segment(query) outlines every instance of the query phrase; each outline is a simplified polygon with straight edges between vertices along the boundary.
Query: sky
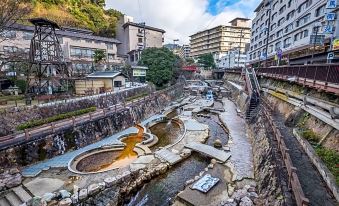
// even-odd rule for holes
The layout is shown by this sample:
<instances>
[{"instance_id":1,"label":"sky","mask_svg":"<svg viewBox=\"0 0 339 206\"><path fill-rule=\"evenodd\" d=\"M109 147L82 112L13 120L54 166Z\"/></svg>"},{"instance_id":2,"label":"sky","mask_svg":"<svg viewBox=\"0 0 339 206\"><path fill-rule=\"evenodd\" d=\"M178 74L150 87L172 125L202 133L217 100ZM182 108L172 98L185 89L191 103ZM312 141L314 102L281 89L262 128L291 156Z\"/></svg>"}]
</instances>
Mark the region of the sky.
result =
<instances>
[{"instance_id":1,"label":"sky","mask_svg":"<svg viewBox=\"0 0 339 206\"><path fill-rule=\"evenodd\" d=\"M129 16L134 17L134 22L146 22L147 25L163 29L166 31L165 36L165 43L173 43L173 40L179 39L179 44L189 44L189 36L199 31L219 25L228 25L230 21L236 17L243 17L252 19L255 15L253 11L259 4L261 0L106 0L106 8L114 8Z\"/></svg>"}]
</instances>

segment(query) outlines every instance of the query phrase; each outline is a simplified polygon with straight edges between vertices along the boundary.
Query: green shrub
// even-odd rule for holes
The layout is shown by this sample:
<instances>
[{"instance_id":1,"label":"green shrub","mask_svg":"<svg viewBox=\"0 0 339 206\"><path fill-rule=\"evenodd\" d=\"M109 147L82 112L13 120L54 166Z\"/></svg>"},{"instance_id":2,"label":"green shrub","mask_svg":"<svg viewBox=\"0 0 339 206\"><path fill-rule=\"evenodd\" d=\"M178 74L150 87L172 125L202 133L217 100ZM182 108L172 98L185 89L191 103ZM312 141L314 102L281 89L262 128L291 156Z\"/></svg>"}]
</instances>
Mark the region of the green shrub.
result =
<instances>
[{"instance_id":1,"label":"green shrub","mask_svg":"<svg viewBox=\"0 0 339 206\"><path fill-rule=\"evenodd\" d=\"M317 146L315 149L315 150L318 155L324 162L327 167L335 177L336 183L338 186L339 184L339 155L336 151L322 147L323 146Z\"/></svg>"},{"instance_id":2,"label":"green shrub","mask_svg":"<svg viewBox=\"0 0 339 206\"><path fill-rule=\"evenodd\" d=\"M140 98L147 96L149 94L147 92L143 92L143 93L129 97L124 100L127 102L129 102L134 100Z\"/></svg>"},{"instance_id":3,"label":"green shrub","mask_svg":"<svg viewBox=\"0 0 339 206\"><path fill-rule=\"evenodd\" d=\"M21 124L17 126L17 130L22 130L39 126L64 119L70 118L74 116L77 116L91 112L92 112L96 111L96 107L89 107L91 108L82 109L70 112L60 114L56 115L43 119L34 120Z\"/></svg>"},{"instance_id":4,"label":"green shrub","mask_svg":"<svg viewBox=\"0 0 339 206\"><path fill-rule=\"evenodd\" d=\"M310 129L305 129L301 131L301 135L306 139L311 142L316 143L320 140L319 139L317 135Z\"/></svg>"}]
</instances>

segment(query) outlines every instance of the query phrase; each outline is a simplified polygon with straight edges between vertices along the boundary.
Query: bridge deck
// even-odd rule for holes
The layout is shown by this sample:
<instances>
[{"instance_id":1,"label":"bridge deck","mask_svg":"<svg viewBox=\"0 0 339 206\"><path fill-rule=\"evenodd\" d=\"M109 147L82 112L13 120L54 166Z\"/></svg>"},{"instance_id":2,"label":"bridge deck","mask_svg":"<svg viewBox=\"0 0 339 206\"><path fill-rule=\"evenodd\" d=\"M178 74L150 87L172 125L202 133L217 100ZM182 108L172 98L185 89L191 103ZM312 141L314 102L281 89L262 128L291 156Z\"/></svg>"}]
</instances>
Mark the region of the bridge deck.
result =
<instances>
[{"instance_id":1,"label":"bridge deck","mask_svg":"<svg viewBox=\"0 0 339 206\"><path fill-rule=\"evenodd\" d=\"M225 152L217 149L211 146L199 143L189 143L184 146L195 151L216 159L220 161L225 162L230 158L231 154Z\"/></svg>"}]
</instances>

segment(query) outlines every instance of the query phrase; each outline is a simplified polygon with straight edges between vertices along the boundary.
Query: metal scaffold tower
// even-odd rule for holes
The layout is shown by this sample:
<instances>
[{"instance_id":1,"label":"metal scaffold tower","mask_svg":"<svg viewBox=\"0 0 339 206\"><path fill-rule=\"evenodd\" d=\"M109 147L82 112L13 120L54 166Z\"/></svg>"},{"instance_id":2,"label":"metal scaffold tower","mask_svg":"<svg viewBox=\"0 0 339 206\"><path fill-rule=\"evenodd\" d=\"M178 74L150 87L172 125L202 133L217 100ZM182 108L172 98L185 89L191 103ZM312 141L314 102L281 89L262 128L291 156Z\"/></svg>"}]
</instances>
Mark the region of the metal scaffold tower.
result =
<instances>
[{"instance_id":1,"label":"metal scaffold tower","mask_svg":"<svg viewBox=\"0 0 339 206\"><path fill-rule=\"evenodd\" d=\"M33 38L31 40L29 58L30 65L27 76L27 82L28 86L25 93L35 93L39 94L44 93L48 93L52 86L61 86L64 84L61 82L68 80L69 74L66 63L65 63L61 46L58 38L56 32L56 30L61 28L54 22L46 19L40 18L34 18L29 20L35 27Z\"/></svg>"}]
</instances>

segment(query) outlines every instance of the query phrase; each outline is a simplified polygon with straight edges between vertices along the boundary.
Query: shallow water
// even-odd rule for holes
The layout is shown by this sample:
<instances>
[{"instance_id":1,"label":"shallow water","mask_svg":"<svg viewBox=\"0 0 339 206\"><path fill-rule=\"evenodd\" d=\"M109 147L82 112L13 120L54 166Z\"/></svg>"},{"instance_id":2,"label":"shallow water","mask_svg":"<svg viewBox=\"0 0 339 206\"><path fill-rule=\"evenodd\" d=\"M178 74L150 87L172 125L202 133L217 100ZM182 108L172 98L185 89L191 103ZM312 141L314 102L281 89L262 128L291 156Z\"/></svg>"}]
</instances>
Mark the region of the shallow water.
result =
<instances>
[{"instance_id":1,"label":"shallow water","mask_svg":"<svg viewBox=\"0 0 339 206\"><path fill-rule=\"evenodd\" d=\"M149 128L152 134L156 135L158 138L158 143L150 149L154 150L157 148L166 146L174 143L182 133L180 126L175 122L171 120L163 122L161 122L156 124Z\"/></svg>"},{"instance_id":2,"label":"shallow water","mask_svg":"<svg viewBox=\"0 0 339 206\"><path fill-rule=\"evenodd\" d=\"M177 165L167 172L167 173L152 180L148 183L144 185L134 197L132 197L131 201L125 205L132 206L166 206L171 204L178 192L184 189L185 183L188 180L193 178L201 172L209 163L209 159L196 153L193 153L190 158L187 159Z\"/></svg>"},{"instance_id":3,"label":"shallow water","mask_svg":"<svg viewBox=\"0 0 339 206\"><path fill-rule=\"evenodd\" d=\"M120 151L111 151L99 153L90 156L85 158L79 162L77 166L77 170L84 172L100 172L105 171L116 168L124 167L128 165L137 159L137 153L133 151L136 144L143 141L143 128L139 126L135 126L138 128L138 133L134 135L131 135L123 140L122 142L126 144L125 148Z\"/></svg>"}]
</instances>

